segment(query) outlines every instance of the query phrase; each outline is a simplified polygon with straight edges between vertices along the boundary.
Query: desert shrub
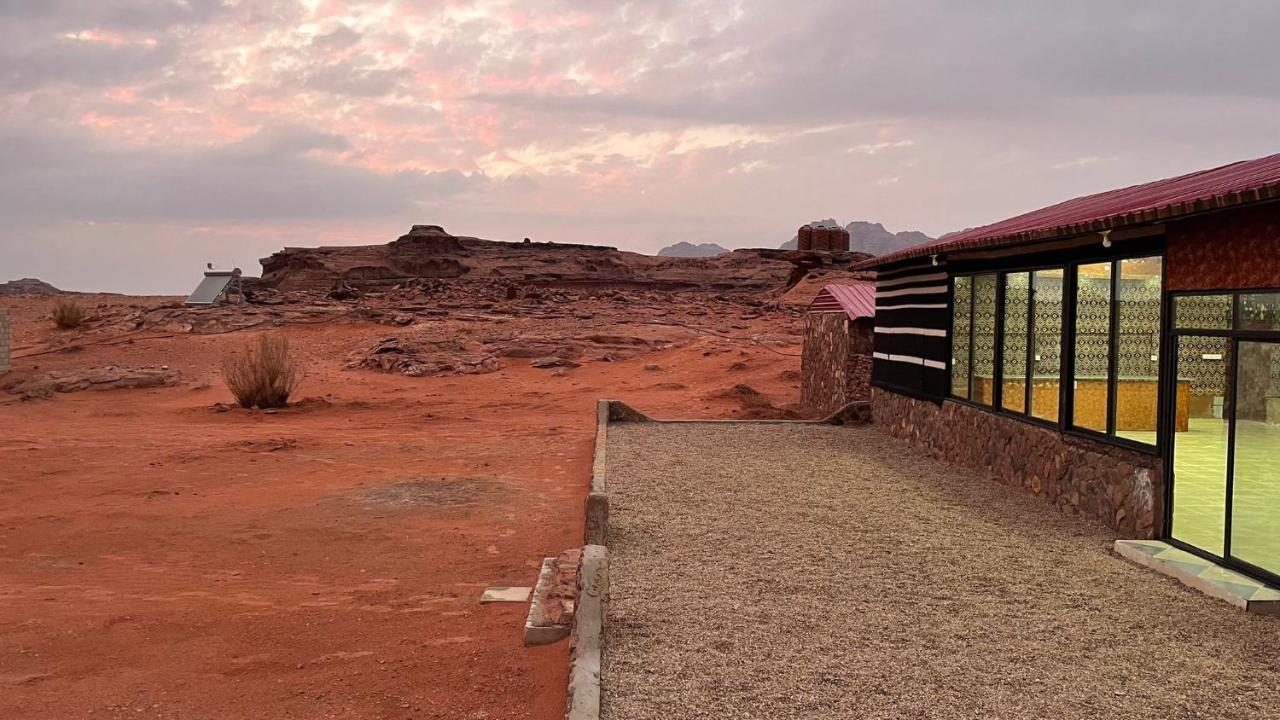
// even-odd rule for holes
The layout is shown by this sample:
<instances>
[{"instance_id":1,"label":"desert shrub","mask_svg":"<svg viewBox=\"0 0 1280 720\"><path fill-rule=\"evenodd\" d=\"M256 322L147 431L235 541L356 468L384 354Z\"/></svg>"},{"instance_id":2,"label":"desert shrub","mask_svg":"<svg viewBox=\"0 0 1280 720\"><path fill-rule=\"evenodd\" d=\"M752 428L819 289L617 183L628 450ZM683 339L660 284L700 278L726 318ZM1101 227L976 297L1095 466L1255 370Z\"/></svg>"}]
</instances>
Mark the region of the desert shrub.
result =
<instances>
[{"instance_id":1,"label":"desert shrub","mask_svg":"<svg viewBox=\"0 0 1280 720\"><path fill-rule=\"evenodd\" d=\"M55 304L52 315L55 325L60 329L72 329L81 327L87 319L88 313L86 309L75 301L69 300L60 300Z\"/></svg>"},{"instance_id":2,"label":"desert shrub","mask_svg":"<svg viewBox=\"0 0 1280 720\"><path fill-rule=\"evenodd\" d=\"M287 339L279 333L264 333L254 342L246 343L242 352L224 359L222 370L223 380L240 406L247 408L277 408L286 406L290 396L296 389L302 375L297 364L291 356Z\"/></svg>"}]
</instances>

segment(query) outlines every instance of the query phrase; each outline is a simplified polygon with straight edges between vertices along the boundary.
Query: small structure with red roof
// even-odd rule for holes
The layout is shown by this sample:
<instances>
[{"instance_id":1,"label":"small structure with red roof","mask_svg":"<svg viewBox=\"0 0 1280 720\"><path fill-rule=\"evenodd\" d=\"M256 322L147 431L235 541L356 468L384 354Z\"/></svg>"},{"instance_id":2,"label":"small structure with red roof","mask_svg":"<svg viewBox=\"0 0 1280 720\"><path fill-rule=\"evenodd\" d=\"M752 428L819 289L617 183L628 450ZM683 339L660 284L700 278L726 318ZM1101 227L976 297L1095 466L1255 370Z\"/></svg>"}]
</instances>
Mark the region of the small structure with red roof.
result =
<instances>
[{"instance_id":1,"label":"small structure with red roof","mask_svg":"<svg viewBox=\"0 0 1280 720\"><path fill-rule=\"evenodd\" d=\"M835 412L849 403L869 399L872 362L872 338L875 310L875 287L873 282L854 282L847 284L828 284L821 289L809 306L807 313L802 366L802 405L826 413Z\"/></svg>"}]
</instances>

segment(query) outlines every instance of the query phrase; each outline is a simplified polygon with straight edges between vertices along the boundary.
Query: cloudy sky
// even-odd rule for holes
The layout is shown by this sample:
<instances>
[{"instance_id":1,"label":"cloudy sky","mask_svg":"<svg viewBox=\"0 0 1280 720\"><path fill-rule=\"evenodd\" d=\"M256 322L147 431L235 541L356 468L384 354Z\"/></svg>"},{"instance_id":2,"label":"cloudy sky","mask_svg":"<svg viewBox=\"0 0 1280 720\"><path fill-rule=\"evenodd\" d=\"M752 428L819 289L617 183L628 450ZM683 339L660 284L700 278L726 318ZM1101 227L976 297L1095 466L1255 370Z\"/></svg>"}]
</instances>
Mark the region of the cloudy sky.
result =
<instances>
[{"instance_id":1,"label":"cloudy sky","mask_svg":"<svg viewBox=\"0 0 1280 720\"><path fill-rule=\"evenodd\" d=\"M0 280L33 275L70 289L173 293L189 290L206 261L258 271L257 259L284 245L386 243L417 223L443 224L450 232L483 237L601 243L649 253L680 239L735 247L776 246L811 218L866 219L936 235L1096 191L1280 151L1280 54L1272 51L1280 7L1274 0L913 0L643 0L0 0Z\"/></svg>"}]
</instances>

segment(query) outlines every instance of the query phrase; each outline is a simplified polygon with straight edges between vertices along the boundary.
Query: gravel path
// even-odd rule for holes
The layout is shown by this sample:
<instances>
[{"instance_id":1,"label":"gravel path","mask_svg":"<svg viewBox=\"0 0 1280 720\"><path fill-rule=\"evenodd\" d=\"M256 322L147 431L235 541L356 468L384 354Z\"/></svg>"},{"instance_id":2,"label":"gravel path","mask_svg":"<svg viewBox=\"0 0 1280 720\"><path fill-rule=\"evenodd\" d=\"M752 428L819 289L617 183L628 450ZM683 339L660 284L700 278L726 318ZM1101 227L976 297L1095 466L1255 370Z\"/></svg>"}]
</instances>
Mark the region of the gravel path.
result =
<instances>
[{"instance_id":1,"label":"gravel path","mask_svg":"<svg viewBox=\"0 0 1280 720\"><path fill-rule=\"evenodd\" d=\"M1280 718L1280 620L1247 615L1110 554L1110 536L1091 523L1061 515L1040 500L918 456L909 447L869 429L781 425L615 424L609 434L612 569L603 684L605 720L700 718Z\"/></svg>"}]
</instances>

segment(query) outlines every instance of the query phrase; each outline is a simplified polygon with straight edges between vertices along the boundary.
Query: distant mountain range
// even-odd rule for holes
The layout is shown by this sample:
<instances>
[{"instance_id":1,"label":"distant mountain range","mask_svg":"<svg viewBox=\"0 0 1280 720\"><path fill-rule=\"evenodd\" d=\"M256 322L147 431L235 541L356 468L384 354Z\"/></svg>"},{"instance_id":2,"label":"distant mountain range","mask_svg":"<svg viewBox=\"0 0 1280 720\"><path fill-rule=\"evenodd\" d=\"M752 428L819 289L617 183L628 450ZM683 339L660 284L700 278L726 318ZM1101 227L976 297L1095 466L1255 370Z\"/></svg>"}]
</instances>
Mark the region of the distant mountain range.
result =
<instances>
[{"instance_id":1,"label":"distant mountain range","mask_svg":"<svg viewBox=\"0 0 1280 720\"><path fill-rule=\"evenodd\" d=\"M882 224L863 221L854 221L845 226L850 234L850 251L877 255L882 255L916 245L933 241L933 238L919 231L905 231L894 233L886 230ZM695 245L687 242L679 242L659 250L658 257L714 257L731 251L717 244L709 243ZM812 223L829 227L839 227L838 221L829 218ZM779 249L790 250L797 249L798 240L794 237Z\"/></svg>"},{"instance_id":2,"label":"distant mountain range","mask_svg":"<svg viewBox=\"0 0 1280 720\"><path fill-rule=\"evenodd\" d=\"M713 243L707 243L696 245L684 241L665 247L658 252L658 256L663 257L715 257L731 251Z\"/></svg>"}]
</instances>

